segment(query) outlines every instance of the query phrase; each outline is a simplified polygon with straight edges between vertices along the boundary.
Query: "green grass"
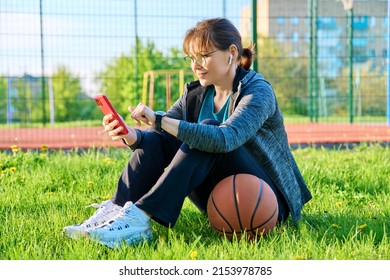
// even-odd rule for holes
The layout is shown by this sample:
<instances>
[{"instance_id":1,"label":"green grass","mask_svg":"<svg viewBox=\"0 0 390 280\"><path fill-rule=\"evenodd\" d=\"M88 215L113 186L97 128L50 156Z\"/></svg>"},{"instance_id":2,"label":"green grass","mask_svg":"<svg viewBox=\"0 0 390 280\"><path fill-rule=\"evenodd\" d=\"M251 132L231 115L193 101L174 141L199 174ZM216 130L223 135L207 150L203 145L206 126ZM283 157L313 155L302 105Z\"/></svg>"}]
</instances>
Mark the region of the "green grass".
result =
<instances>
[{"instance_id":1,"label":"green grass","mask_svg":"<svg viewBox=\"0 0 390 280\"><path fill-rule=\"evenodd\" d=\"M179 220L172 230L153 223L155 239L151 242L117 250L112 250L86 239L72 240L63 236L62 231L64 226L80 222L89 217L95 210L84 206L110 198L115 188L116 182L130 155L130 151L126 149L75 151L68 152L47 150L23 152L19 150L0 152L0 259L11 260L56 260L69 259L76 260L139 259L168 260L172 259L187 260L231 260L254 259L277 260L311 259L318 260L333 259L390 260L389 239L390 219L390 151L388 147L361 145L349 150L332 150L308 148L293 150L295 156L314 198L304 208L302 219L296 227L290 219L267 236L255 242L240 240L229 241L216 235L211 229L206 218L198 212L190 202L186 201Z\"/></svg>"}]
</instances>

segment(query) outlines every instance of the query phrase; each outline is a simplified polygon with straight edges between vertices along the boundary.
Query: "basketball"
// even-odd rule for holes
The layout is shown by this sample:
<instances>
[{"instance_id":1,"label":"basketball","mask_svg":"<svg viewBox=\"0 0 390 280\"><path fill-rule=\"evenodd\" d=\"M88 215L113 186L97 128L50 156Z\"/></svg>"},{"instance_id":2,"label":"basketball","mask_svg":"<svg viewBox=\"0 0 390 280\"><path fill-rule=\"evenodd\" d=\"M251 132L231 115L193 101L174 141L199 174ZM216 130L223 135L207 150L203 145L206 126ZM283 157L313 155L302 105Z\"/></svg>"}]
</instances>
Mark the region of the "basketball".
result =
<instances>
[{"instance_id":1,"label":"basketball","mask_svg":"<svg viewBox=\"0 0 390 280\"><path fill-rule=\"evenodd\" d=\"M235 235L239 238L255 239L259 236L265 236L276 226L278 214L278 205L276 197L270 186L263 180L253 175L247 174L236 174L225 178L218 183L210 194L207 205L207 214L211 226L219 235L224 236L232 240Z\"/></svg>"}]
</instances>

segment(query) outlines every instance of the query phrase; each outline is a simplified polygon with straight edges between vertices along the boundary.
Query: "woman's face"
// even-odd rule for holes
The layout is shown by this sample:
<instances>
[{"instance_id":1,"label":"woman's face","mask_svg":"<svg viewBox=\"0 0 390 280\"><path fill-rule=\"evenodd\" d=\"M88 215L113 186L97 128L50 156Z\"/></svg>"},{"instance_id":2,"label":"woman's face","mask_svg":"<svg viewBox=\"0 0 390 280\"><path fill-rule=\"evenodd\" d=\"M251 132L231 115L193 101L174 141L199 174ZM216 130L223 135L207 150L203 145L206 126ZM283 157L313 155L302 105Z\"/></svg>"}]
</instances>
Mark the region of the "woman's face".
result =
<instances>
[{"instance_id":1,"label":"woman's face","mask_svg":"<svg viewBox=\"0 0 390 280\"><path fill-rule=\"evenodd\" d=\"M225 80L231 65L229 65L229 52L225 50L219 50L214 48L212 49L204 50L197 52L191 52L189 59L191 63L191 68L198 78L202 86L214 85L218 85Z\"/></svg>"}]
</instances>

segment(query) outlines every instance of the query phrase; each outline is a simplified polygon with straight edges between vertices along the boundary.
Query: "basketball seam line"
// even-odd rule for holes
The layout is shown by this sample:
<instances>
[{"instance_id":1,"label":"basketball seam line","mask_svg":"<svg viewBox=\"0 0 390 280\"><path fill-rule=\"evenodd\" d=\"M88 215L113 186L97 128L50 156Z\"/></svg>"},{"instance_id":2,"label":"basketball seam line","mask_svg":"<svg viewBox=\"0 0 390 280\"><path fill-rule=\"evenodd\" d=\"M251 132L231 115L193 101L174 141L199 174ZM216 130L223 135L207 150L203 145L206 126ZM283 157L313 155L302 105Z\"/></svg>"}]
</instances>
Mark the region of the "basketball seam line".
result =
<instances>
[{"instance_id":1,"label":"basketball seam line","mask_svg":"<svg viewBox=\"0 0 390 280\"><path fill-rule=\"evenodd\" d=\"M257 228L250 229L252 232L256 230L264 225L270 221L274 216L278 208L277 206L274 210L274 211L270 217L263 223L256 227Z\"/></svg>"},{"instance_id":2,"label":"basketball seam line","mask_svg":"<svg viewBox=\"0 0 390 280\"><path fill-rule=\"evenodd\" d=\"M256 234L256 230L264 225L271 220L274 216L276 212L277 208L276 207L273 213L270 217L270 218L266 220L266 221L255 228L247 229L241 229L241 232L246 231L244 232L249 232L249 231L255 234ZM239 233L231 228L232 231L228 232L225 229L221 230L218 229L213 226L212 226L216 231L221 232L228 234Z\"/></svg>"},{"instance_id":3,"label":"basketball seam line","mask_svg":"<svg viewBox=\"0 0 390 280\"><path fill-rule=\"evenodd\" d=\"M234 175L233 178L233 183L232 185L233 189L234 199L236 211L238 221L241 229L243 228L242 225L242 221L241 221L239 209L237 200L236 191L236 175Z\"/></svg>"},{"instance_id":4,"label":"basketball seam line","mask_svg":"<svg viewBox=\"0 0 390 280\"><path fill-rule=\"evenodd\" d=\"M253 227L253 223L255 215L260 203L262 196L263 186L263 182L260 178L259 180L260 182L260 190L258 196L257 202L251 218L250 226L251 228Z\"/></svg>"},{"instance_id":5,"label":"basketball seam line","mask_svg":"<svg viewBox=\"0 0 390 280\"><path fill-rule=\"evenodd\" d=\"M212 197L212 202L215 209L222 218L230 228L233 232L234 231L233 228L227 220L222 214L216 205L215 200L214 202L214 198L212 195L211 199Z\"/></svg>"}]
</instances>

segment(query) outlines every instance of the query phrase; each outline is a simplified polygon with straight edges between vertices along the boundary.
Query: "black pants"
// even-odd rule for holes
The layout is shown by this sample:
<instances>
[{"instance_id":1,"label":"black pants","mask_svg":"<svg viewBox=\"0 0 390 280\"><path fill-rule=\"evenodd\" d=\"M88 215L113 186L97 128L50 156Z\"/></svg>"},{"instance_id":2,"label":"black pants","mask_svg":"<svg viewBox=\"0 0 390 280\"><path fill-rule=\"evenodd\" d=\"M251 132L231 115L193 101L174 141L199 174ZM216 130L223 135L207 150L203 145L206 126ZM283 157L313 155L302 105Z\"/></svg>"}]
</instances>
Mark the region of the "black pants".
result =
<instances>
[{"instance_id":1,"label":"black pants","mask_svg":"<svg viewBox=\"0 0 390 280\"><path fill-rule=\"evenodd\" d=\"M141 209L151 215L154 220L165 226L173 227L180 214L184 201L187 195L202 213L206 214L208 197L215 185L224 178L234 174L243 173L255 175L268 183L274 191L279 203L279 211L278 222L283 221L287 218L289 211L285 201L269 177L246 150L242 147L227 153L208 153L195 149L191 149L188 145L184 144L171 135L163 131L149 130L145 135L139 147L133 154L122 174L118 182L117 189L113 199L114 203L123 206L127 201L131 201Z\"/></svg>"}]
</instances>

